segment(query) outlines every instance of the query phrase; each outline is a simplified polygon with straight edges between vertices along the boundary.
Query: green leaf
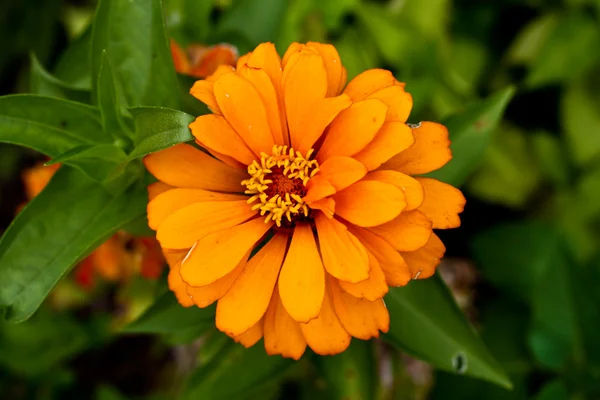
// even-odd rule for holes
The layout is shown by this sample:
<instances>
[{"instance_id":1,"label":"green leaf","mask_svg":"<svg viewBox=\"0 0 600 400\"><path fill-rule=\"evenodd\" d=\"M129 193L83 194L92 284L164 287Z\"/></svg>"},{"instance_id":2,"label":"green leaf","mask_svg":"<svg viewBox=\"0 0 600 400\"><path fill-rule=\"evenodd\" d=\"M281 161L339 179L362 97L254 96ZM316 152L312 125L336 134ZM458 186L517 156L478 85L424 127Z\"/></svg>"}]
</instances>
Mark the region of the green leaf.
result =
<instances>
[{"instance_id":1,"label":"green leaf","mask_svg":"<svg viewBox=\"0 0 600 400\"><path fill-rule=\"evenodd\" d=\"M277 0L239 0L234 2L232 7L222 18L217 28L217 35L225 35L233 33L240 34L255 46L263 42L269 41L274 42L281 27L281 23L289 2Z\"/></svg>"},{"instance_id":2,"label":"green leaf","mask_svg":"<svg viewBox=\"0 0 600 400\"><path fill-rule=\"evenodd\" d=\"M534 400L566 400L574 398L570 396L566 386L562 381L558 380L553 380L542 387L542 389L535 395Z\"/></svg>"},{"instance_id":3,"label":"green leaf","mask_svg":"<svg viewBox=\"0 0 600 400\"><path fill-rule=\"evenodd\" d=\"M533 134L532 139L533 152L540 169L545 178L558 187L563 188L568 185L570 172L565 153L562 148L562 144L557 138L546 132L541 131Z\"/></svg>"},{"instance_id":4,"label":"green leaf","mask_svg":"<svg viewBox=\"0 0 600 400\"><path fill-rule=\"evenodd\" d=\"M385 336L389 341L403 350L443 370L449 371L487 380L509 389L512 385L505 373L494 358L490 354L456 304L450 292L439 276L435 275L431 279L412 281L406 287L392 288L385 298L385 302L390 314L391 323L389 331Z\"/></svg>"},{"instance_id":5,"label":"green leaf","mask_svg":"<svg viewBox=\"0 0 600 400\"><path fill-rule=\"evenodd\" d=\"M170 147L176 144L193 140L191 133L188 126L196 118L180 111L157 107L137 107L129 110L133 116L136 128L135 132L134 141L135 148L129 157L135 158Z\"/></svg>"},{"instance_id":6,"label":"green leaf","mask_svg":"<svg viewBox=\"0 0 600 400\"><path fill-rule=\"evenodd\" d=\"M90 103L90 95L89 91L83 90L75 86L62 81L52 75L44 69L33 53L30 57L31 63L30 89L32 93L42 95L86 103Z\"/></svg>"},{"instance_id":7,"label":"green leaf","mask_svg":"<svg viewBox=\"0 0 600 400\"><path fill-rule=\"evenodd\" d=\"M92 31L90 26L84 33L73 41L61 55L53 72L58 79L82 90L91 91L92 87L90 54Z\"/></svg>"},{"instance_id":8,"label":"green leaf","mask_svg":"<svg viewBox=\"0 0 600 400\"><path fill-rule=\"evenodd\" d=\"M195 370L189 378L181 400L204 399L218 400L233 399L247 399L261 392L270 386L278 384L280 379L290 366L296 364L291 360L276 356L267 355L261 341L248 350L230 340L230 344L223 349L207 364Z\"/></svg>"},{"instance_id":9,"label":"green leaf","mask_svg":"<svg viewBox=\"0 0 600 400\"><path fill-rule=\"evenodd\" d=\"M429 174L430 177L435 178L458 187L462 185L481 162L483 155L491 140L491 136L500 122L504 111L514 92L514 88L508 88L472 105L464 111L449 118L445 123L449 131L453 156L452 160L442 168Z\"/></svg>"},{"instance_id":10,"label":"green leaf","mask_svg":"<svg viewBox=\"0 0 600 400\"><path fill-rule=\"evenodd\" d=\"M101 186L76 169L62 167L54 176L45 189L26 206L17 216L0 241L0 309L5 308L5 318L12 322L20 322L30 317L55 285L74 265L105 240L128 223L144 214L147 201L146 189L133 187L114 198Z\"/></svg>"},{"instance_id":11,"label":"green leaf","mask_svg":"<svg viewBox=\"0 0 600 400\"><path fill-rule=\"evenodd\" d=\"M123 120L119 99L117 97L115 87L115 83L110 62L105 51L103 51L101 65L98 77L97 96L96 100L98 104L102 118L103 127L105 132L116 138L121 147L126 149L131 146L131 141L127 134L128 130Z\"/></svg>"},{"instance_id":12,"label":"green leaf","mask_svg":"<svg viewBox=\"0 0 600 400\"><path fill-rule=\"evenodd\" d=\"M98 78L102 61L102 53L106 51L114 68L116 87L123 89L118 94L124 106L154 105L177 108L179 104L179 88L166 35L162 12L162 4L160 0L121 1L115 0L99 0L95 16L91 41L92 69L92 76ZM98 82L93 79L93 88L94 98L98 90Z\"/></svg>"},{"instance_id":13,"label":"green leaf","mask_svg":"<svg viewBox=\"0 0 600 400\"><path fill-rule=\"evenodd\" d=\"M378 393L379 383L377 360L374 351L375 341L365 341L354 339L348 349L338 355L325 357L318 357L317 362L327 385L326 389L329 394L326 398L352 400L364 400L376 398L376 393Z\"/></svg>"},{"instance_id":14,"label":"green leaf","mask_svg":"<svg viewBox=\"0 0 600 400\"><path fill-rule=\"evenodd\" d=\"M600 135L592 133L600 129L600 102L595 99L593 90L589 88L589 82L585 81L580 81L569 86L561 102L561 117L565 132L567 144L574 162L579 165L583 165L591 161L600 154Z\"/></svg>"},{"instance_id":15,"label":"green leaf","mask_svg":"<svg viewBox=\"0 0 600 400\"><path fill-rule=\"evenodd\" d=\"M190 332L194 332L196 337L198 337L209 329L214 326L215 311L215 307L199 308L195 306L187 308L179 304L174 294L171 291L167 290L137 319L124 328L123 332L130 333L149 333L172 334L178 334L183 331Z\"/></svg>"}]
</instances>

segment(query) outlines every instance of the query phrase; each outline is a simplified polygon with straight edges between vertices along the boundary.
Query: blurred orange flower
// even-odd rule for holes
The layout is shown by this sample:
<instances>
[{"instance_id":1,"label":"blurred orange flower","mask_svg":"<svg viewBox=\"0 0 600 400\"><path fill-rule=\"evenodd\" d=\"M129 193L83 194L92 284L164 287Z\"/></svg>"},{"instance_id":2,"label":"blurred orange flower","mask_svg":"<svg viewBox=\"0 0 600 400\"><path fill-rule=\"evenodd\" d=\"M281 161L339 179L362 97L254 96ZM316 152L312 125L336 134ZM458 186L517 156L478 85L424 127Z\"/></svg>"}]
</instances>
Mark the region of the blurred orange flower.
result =
<instances>
[{"instance_id":1,"label":"blurred orange flower","mask_svg":"<svg viewBox=\"0 0 600 400\"><path fill-rule=\"evenodd\" d=\"M205 78L213 74L220 65L226 65L235 66L238 56L237 48L229 44L220 44L212 46L206 46L195 44L188 46L185 52L172 38L170 44L172 57L175 65L175 69L178 73L185 74L198 78Z\"/></svg>"},{"instance_id":2,"label":"blurred orange flower","mask_svg":"<svg viewBox=\"0 0 600 400\"><path fill-rule=\"evenodd\" d=\"M165 262L160 246L154 237L135 237L125 232L118 232L99 247L86 258L79 263L74 272L76 281L84 288L92 288L95 282L94 277L98 275L107 281L125 281L138 274L149 279L157 279L164 268ZM39 194L48 183L60 166L58 163L47 166L39 164L24 171L22 175L27 199L30 200Z\"/></svg>"},{"instance_id":3,"label":"blurred orange flower","mask_svg":"<svg viewBox=\"0 0 600 400\"><path fill-rule=\"evenodd\" d=\"M169 284L182 305L205 307L217 300L216 327L248 347L263 337L266 352L299 359L309 345L317 354L335 354L346 350L352 337L366 340L389 330L389 316L383 300L389 286L406 285L410 280L431 277L446 249L432 230L458 227L466 199L458 189L434 179L413 176L439 169L451 159L447 128L431 121L412 125L406 123L412 106L412 97L388 70L374 69L363 72L346 85L346 71L334 46L319 43L291 44L282 60L271 43L264 43L238 60L236 69L221 65L211 77L195 82L190 93L206 104L214 114L200 116L190 126L197 143L215 157L184 143L145 157L146 168L161 182L151 185L148 217L170 265Z\"/></svg>"}]
</instances>

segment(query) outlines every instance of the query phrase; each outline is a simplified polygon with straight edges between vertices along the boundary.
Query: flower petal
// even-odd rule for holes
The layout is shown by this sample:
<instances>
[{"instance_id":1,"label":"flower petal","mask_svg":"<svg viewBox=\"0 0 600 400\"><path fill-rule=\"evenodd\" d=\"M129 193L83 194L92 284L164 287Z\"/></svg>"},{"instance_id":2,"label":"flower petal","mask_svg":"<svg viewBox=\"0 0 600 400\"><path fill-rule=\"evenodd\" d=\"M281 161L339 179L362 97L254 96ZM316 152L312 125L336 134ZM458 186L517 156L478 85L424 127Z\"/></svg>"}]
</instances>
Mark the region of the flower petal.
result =
<instances>
[{"instance_id":1,"label":"flower petal","mask_svg":"<svg viewBox=\"0 0 600 400\"><path fill-rule=\"evenodd\" d=\"M373 139L384 123L387 107L383 102L377 99L370 99L357 102L341 112L330 124L328 132L322 145L317 154L317 160L322 163L329 158L335 156L351 156L358 153L366 147Z\"/></svg>"},{"instance_id":2,"label":"flower petal","mask_svg":"<svg viewBox=\"0 0 600 400\"><path fill-rule=\"evenodd\" d=\"M261 319L249 329L245 332L237 336L233 336L234 341L241 344L246 348L250 347L257 343L263 336L263 324Z\"/></svg>"},{"instance_id":3,"label":"flower petal","mask_svg":"<svg viewBox=\"0 0 600 400\"><path fill-rule=\"evenodd\" d=\"M326 96L329 97L337 96L339 93L339 88L341 85L341 81L343 77L343 66L339 55L336 49L333 45L314 42L309 42L305 45L310 48L314 48L321 56L323 59L324 65L327 72L327 81L328 87Z\"/></svg>"},{"instance_id":4,"label":"flower petal","mask_svg":"<svg viewBox=\"0 0 600 400\"><path fill-rule=\"evenodd\" d=\"M291 57L305 48L305 45L296 42L292 42L289 46L284 55L282 59L282 67L285 69Z\"/></svg>"},{"instance_id":5,"label":"flower petal","mask_svg":"<svg viewBox=\"0 0 600 400\"><path fill-rule=\"evenodd\" d=\"M339 191L348 187L362 178L366 175L367 171L366 167L360 162L350 157L335 156L328 159L322 164L319 167L321 177L322 176L335 187L336 191Z\"/></svg>"},{"instance_id":6,"label":"flower petal","mask_svg":"<svg viewBox=\"0 0 600 400\"><path fill-rule=\"evenodd\" d=\"M179 260L171 264L170 270L168 276L168 286L170 290L174 293L179 303L184 307L191 307L194 303L187 293L186 291L187 285L183 281L180 275L180 268L181 262L185 256L186 252L178 253Z\"/></svg>"},{"instance_id":7,"label":"flower petal","mask_svg":"<svg viewBox=\"0 0 600 400\"><path fill-rule=\"evenodd\" d=\"M406 206L404 195L402 191L393 185L382 182L370 180L364 180L356 183L340 192L336 193L333 198L336 203L336 214L350 222L359 226L365 227L369 227L383 224L392 220L398 216Z\"/></svg>"},{"instance_id":8,"label":"flower petal","mask_svg":"<svg viewBox=\"0 0 600 400\"><path fill-rule=\"evenodd\" d=\"M306 348L306 341L301 331L299 323L289 316L279 297L279 291L277 286L273 292L270 304L264 318L264 343L267 354L272 355L280 355L298 360L303 354Z\"/></svg>"},{"instance_id":9,"label":"flower petal","mask_svg":"<svg viewBox=\"0 0 600 400\"><path fill-rule=\"evenodd\" d=\"M346 226L334 219L330 219L320 212L315 219L321 254L325 268L328 273L339 279L351 282L358 282L369 278L369 258L366 250L359 240L347 230Z\"/></svg>"},{"instance_id":10,"label":"flower petal","mask_svg":"<svg viewBox=\"0 0 600 400\"><path fill-rule=\"evenodd\" d=\"M321 56L317 53L309 49L305 49L300 52L295 53L291 55L289 62L285 65L283 73L283 89L284 99L290 138L290 143L300 143L299 139L304 133L307 121L311 117L310 112L318 101L324 99L327 91L327 73Z\"/></svg>"},{"instance_id":11,"label":"flower petal","mask_svg":"<svg viewBox=\"0 0 600 400\"><path fill-rule=\"evenodd\" d=\"M260 95L251 83L236 73L221 76L214 84L215 97L224 116L227 120L248 146L257 156L262 152L270 152L275 143L273 137L267 118L267 112Z\"/></svg>"},{"instance_id":12,"label":"flower petal","mask_svg":"<svg viewBox=\"0 0 600 400\"><path fill-rule=\"evenodd\" d=\"M214 81L223 75L234 72L234 68L227 65L220 65L212 75L203 80L196 81L190 90L190 94L198 99L208 106L209 109L214 113L220 115L222 114L218 104L217 103L214 92Z\"/></svg>"},{"instance_id":13,"label":"flower petal","mask_svg":"<svg viewBox=\"0 0 600 400\"><path fill-rule=\"evenodd\" d=\"M428 178L415 178L423 186L425 193L425 198L418 210L422 212L433 222L433 229L446 229L459 227L461 223L458 214L462 212L466 203L466 200L461 191L452 186L434 179Z\"/></svg>"},{"instance_id":14,"label":"flower petal","mask_svg":"<svg viewBox=\"0 0 600 400\"><path fill-rule=\"evenodd\" d=\"M300 324L304 336L308 344L315 353L322 355L333 355L343 352L349 345L351 340L351 336L342 326L333 308L332 300L328 289L324 295L322 308L319 317L305 324Z\"/></svg>"},{"instance_id":15,"label":"flower petal","mask_svg":"<svg viewBox=\"0 0 600 400\"><path fill-rule=\"evenodd\" d=\"M307 192L306 196L302 199L307 203L311 203L317 201L333 194L336 192L335 187L326 179L322 175L317 175L310 179L306 186Z\"/></svg>"},{"instance_id":16,"label":"flower petal","mask_svg":"<svg viewBox=\"0 0 600 400\"><path fill-rule=\"evenodd\" d=\"M199 189L175 188L162 193L149 202L147 209L149 227L156 231L165 218L166 218L178 210L194 203L203 202L247 200L247 196L232 194L226 194Z\"/></svg>"},{"instance_id":17,"label":"flower petal","mask_svg":"<svg viewBox=\"0 0 600 400\"><path fill-rule=\"evenodd\" d=\"M370 228L371 231L380 236L392 245L398 251L414 251L424 246L429 239L432 233L432 223L424 214L417 210L402 212L397 218L385 224Z\"/></svg>"},{"instance_id":18,"label":"flower petal","mask_svg":"<svg viewBox=\"0 0 600 400\"><path fill-rule=\"evenodd\" d=\"M432 122L421 122L419 127L412 129L414 136L415 142L412 146L398 154L382 165L381 169L392 169L409 175L424 174L438 169L445 165L452 157L447 128L440 124Z\"/></svg>"},{"instance_id":19,"label":"flower petal","mask_svg":"<svg viewBox=\"0 0 600 400\"><path fill-rule=\"evenodd\" d=\"M255 161L256 157L246 144L231 126L224 117L212 114L208 114L199 117L193 122L189 126L194 136L201 145L206 148L231 157L243 164L248 165Z\"/></svg>"},{"instance_id":20,"label":"flower petal","mask_svg":"<svg viewBox=\"0 0 600 400\"><path fill-rule=\"evenodd\" d=\"M311 203L309 205L310 208L316 210L320 210L326 217L330 219L334 217L335 211L335 201L330 198L325 198L318 200Z\"/></svg>"},{"instance_id":21,"label":"flower petal","mask_svg":"<svg viewBox=\"0 0 600 400\"><path fill-rule=\"evenodd\" d=\"M391 184L402 190L405 196L406 206L405 211L416 209L424 202L424 190L422 185L415 179L409 176L396 171L386 170L381 170L379 171L374 171L368 174L365 178L365 180L374 180Z\"/></svg>"},{"instance_id":22,"label":"flower petal","mask_svg":"<svg viewBox=\"0 0 600 400\"><path fill-rule=\"evenodd\" d=\"M302 135L297 135L293 137L292 147L304 154L311 149L322 135L327 127L341 111L347 109L352 103L347 95L342 95L335 97L330 97L319 100L313 105L309 113L310 117L306 119Z\"/></svg>"},{"instance_id":23,"label":"flower petal","mask_svg":"<svg viewBox=\"0 0 600 400\"><path fill-rule=\"evenodd\" d=\"M184 281L190 286L205 286L224 276L234 269L248 251L252 249L255 245L272 226L272 223L265 223L261 217L237 226L207 235L197 241L187 258L182 263L181 274Z\"/></svg>"},{"instance_id":24,"label":"flower petal","mask_svg":"<svg viewBox=\"0 0 600 400\"><path fill-rule=\"evenodd\" d=\"M270 301L285 254L288 238L286 234L277 234L253 257L248 261L244 270L224 297L218 303L216 314L216 327L231 336L237 336L246 331L260 320L266 311Z\"/></svg>"},{"instance_id":25,"label":"flower petal","mask_svg":"<svg viewBox=\"0 0 600 400\"><path fill-rule=\"evenodd\" d=\"M436 234L434 232L426 244L418 250L409 252L402 252L401 254L411 271L413 279L423 279L431 277L435 272L435 270L446 250L444 245Z\"/></svg>"},{"instance_id":26,"label":"flower petal","mask_svg":"<svg viewBox=\"0 0 600 400\"><path fill-rule=\"evenodd\" d=\"M297 225L294 230L290 246L281 270L279 278L279 294L287 312L293 319L299 322L307 322L317 317L321 309L325 288L325 276L323 266L311 227L307 225Z\"/></svg>"},{"instance_id":27,"label":"flower petal","mask_svg":"<svg viewBox=\"0 0 600 400\"><path fill-rule=\"evenodd\" d=\"M343 327L353 336L359 339L366 340L375 337L379 337L379 331L386 332L389 330L389 314L385 305L382 299L371 301L364 299L357 298L342 290L335 280L330 279L333 303L335 311Z\"/></svg>"},{"instance_id":28,"label":"flower petal","mask_svg":"<svg viewBox=\"0 0 600 400\"><path fill-rule=\"evenodd\" d=\"M393 75L390 71L381 69L371 69L361 73L349 82L344 92L345 93L350 96L353 101L358 101L364 99L373 93L384 88L395 85L397 82Z\"/></svg>"},{"instance_id":29,"label":"flower petal","mask_svg":"<svg viewBox=\"0 0 600 400\"><path fill-rule=\"evenodd\" d=\"M245 199L234 201L210 201L194 203L184 207L174 212L165 218L159 226L157 232L157 238L163 248L174 249L183 249L192 247L196 241L211 233L215 232L235 226L249 219L256 214L247 203Z\"/></svg>"},{"instance_id":30,"label":"flower petal","mask_svg":"<svg viewBox=\"0 0 600 400\"><path fill-rule=\"evenodd\" d=\"M411 146L414 142L412 131L406 124L398 122L385 122L372 141L363 149L353 157L365 165L369 171L377 169L384 163L400 152Z\"/></svg>"},{"instance_id":31,"label":"flower petal","mask_svg":"<svg viewBox=\"0 0 600 400\"><path fill-rule=\"evenodd\" d=\"M372 255L377 259L384 274L388 285L391 286L404 286L410 281L413 275L405 261L399 253L384 239L366 229L353 226L349 229L361 242Z\"/></svg>"},{"instance_id":32,"label":"flower petal","mask_svg":"<svg viewBox=\"0 0 600 400\"><path fill-rule=\"evenodd\" d=\"M411 95L404 90L404 86L396 84L396 85L381 89L369 95L366 99L378 99L385 103L388 107L386 117L386 122L390 122L392 121L405 123L408 118L413 104Z\"/></svg>"},{"instance_id":33,"label":"flower petal","mask_svg":"<svg viewBox=\"0 0 600 400\"><path fill-rule=\"evenodd\" d=\"M385 276L377 259L367 251L370 269L368 278L359 282L353 283L342 280L338 281L343 290L355 297L360 298L364 298L368 300L373 301L380 299L388 292L388 288Z\"/></svg>"},{"instance_id":34,"label":"flower petal","mask_svg":"<svg viewBox=\"0 0 600 400\"><path fill-rule=\"evenodd\" d=\"M231 167L217 160L188 144L179 144L144 157L144 163L149 172L159 180L171 186L193 188L238 193L242 192L241 180L247 179L247 171L242 170Z\"/></svg>"},{"instance_id":35,"label":"flower petal","mask_svg":"<svg viewBox=\"0 0 600 400\"><path fill-rule=\"evenodd\" d=\"M149 201L151 201L159 195L169 190L174 189L174 187L166 184L162 182L157 182L150 184L147 188Z\"/></svg>"},{"instance_id":36,"label":"flower petal","mask_svg":"<svg viewBox=\"0 0 600 400\"><path fill-rule=\"evenodd\" d=\"M235 268L227 274L206 286L195 287L186 285L187 287L186 293L191 300L200 308L204 308L212 304L223 297L230 289L233 284L245 268L250 252L247 252Z\"/></svg>"},{"instance_id":37,"label":"flower petal","mask_svg":"<svg viewBox=\"0 0 600 400\"><path fill-rule=\"evenodd\" d=\"M184 50L180 47L176 41L170 38L170 48L171 54L176 72L184 74L189 72L190 68L190 64L187 55Z\"/></svg>"}]
</instances>

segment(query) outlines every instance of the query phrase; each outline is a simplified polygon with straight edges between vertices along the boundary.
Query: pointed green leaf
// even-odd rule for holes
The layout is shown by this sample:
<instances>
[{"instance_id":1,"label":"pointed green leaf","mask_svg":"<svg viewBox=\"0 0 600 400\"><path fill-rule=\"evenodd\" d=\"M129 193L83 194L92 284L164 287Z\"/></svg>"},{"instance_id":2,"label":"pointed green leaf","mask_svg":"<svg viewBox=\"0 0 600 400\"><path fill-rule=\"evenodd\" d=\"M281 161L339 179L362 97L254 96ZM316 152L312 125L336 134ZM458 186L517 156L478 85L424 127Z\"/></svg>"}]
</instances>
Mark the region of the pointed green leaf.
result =
<instances>
[{"instance_id":1,"label":"pointed green leaf","mask_svg":"<svg viewBox=\"0 0 600 400\"><path fill-rule=\"evenodd\" d=\"M97 246L125 225L144 214L147 201L146 189L139 187L133 187L116 197L112 196L101 186L76 169L62 167L54 176L46 188L21 211L7 230L0 241L0 310L5 308L5 318L12 322L20 322L30 317L60 279L79 261Z\"/></svg>"},{"instance_id":2,"label":"pointed green leaf","mask_svg":"<svg viewBox=\"0 0 600 400\"><path fill-rule=\"evenodd\" d=\"M77 87L62 81L47 72L37 59L35 55L31 53L30 89L32 93L42 95L86 103L90 103L90 95L89 91L83 90Z\"/></svg>"},{"instance_id":3,"label":"pointed green leaf","mask_svg":"<svg viewBox=\"0 0 600 400\"><path fill-rule=\"evenodd\" d=\"M506 107L514 93L514 88L508 88L486 99L471 105L464 111L451 117L445 122L450 134L453 157L451 161L439 170L433 172L427 175L455 186L461 186L478 166L482 159L484 152L491 141L491 137L499 123Z\"/></svg>"},{"instance_id":4,"label":"pointed green leaf","mask_svg":"<svg viewBox=\"0 0 600 400\"><path fill-rule=\"evenodd\" d=\"M389 341L403 350L441 369L487 380L505 387L510 387L511 383L497 361L493 358L458 307L448 289L439 276L437 275L429 279L413 281L404 287L392 288L385 298L385 302L390 314L391 323L389 331L385 336Z\"/></svg>"},{"instance_id":5,"label":"pointed green leaf","mask_svg":"<svg viewBox=\"0 0 600 400\"><path fill-rule=\"evenodd\" d=\"M91 91L92 88L90 50L91 44L92 30L90 25L80 36L73 40L67 48L62 53L53 72L56 77L62 81L82 90Z\"/></svg>"},{"instance_id":6,"label":"pointed green leaf","mask_svg":"<svg viewBox=\"0 0 600 400\"><path fill-rule=\"evenodd\" d=\"M327 397L333 399L362 400L373 399L377 397L379 382L377 359L375 355L374 341L365 341L353 339L348 349L338 355L325 357L318 357L317 362L319 366L326 384Z\"/></svg>"},{"instance_id":7,"label":"pointed green leaf","mask_svg":"<svg viewBox=\"0 0 600 400\"><path fill-rule=\"evenodd\" d=\"M93 24L91 51L92 57L92 76L98 78L102 61L102 53L106 51L114 68L116 87L120 88L119 98L124 106L154 105L177 108L179 104L179 89L164 25L161 0L122 1L114 0L99 0ZM98 82L92 78L94 95L98 92Z\"/></svg>"},{"instance_id":8,"label":"pointed green leaf","mask_svg":"<svg viewBox=\"0 0 600 400\"><path fill-rule=\"evenodd\" d=\"M158 151L172 146L176 144L193 140L189 127L189 124L194 121L194 117L190 115L180 111L157 107L137 107L129 110L133 116L136 127L134 141L135 148L130 155L131 158L141 157L152 152Z\"/></svg>"}]
</instances>

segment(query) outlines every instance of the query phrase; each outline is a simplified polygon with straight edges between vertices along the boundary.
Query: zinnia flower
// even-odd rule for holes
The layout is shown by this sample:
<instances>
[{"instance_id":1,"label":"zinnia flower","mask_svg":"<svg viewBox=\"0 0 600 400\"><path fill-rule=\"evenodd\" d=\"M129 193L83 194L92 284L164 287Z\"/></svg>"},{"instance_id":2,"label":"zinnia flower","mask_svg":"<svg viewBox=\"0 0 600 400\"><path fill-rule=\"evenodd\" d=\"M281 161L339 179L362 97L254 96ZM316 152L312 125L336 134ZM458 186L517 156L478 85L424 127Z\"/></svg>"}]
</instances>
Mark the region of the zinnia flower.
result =
<instances>
[{"instance_id":1,"label":"zinnia flower","mask_svg":"<svg viewBox=\"0 0 600 400\"><path fill-rule=\"evenodd\" d=\"M248 347L263 337L267 353L298 359L309 345L318 354L336 354L346 349L352 337L368 339L388 330L389 318L383 299L389 287L432 276L446 248L431 230L458 227L465 200L459 190L431 178L411 177L438 169L452 159L446 127L432 122L406 125L413 99L389 71L374 69L362 73L346 85L346 71L334 46L316 43L292 44L281 60L271 43L265 43L239 59L236 69L221 66L210 78L196 82L190 92L214 112L199 117L189 126L200 148L183 143L145 157L146 168L160 181L150 186L152 200L148 206L148 219L170 263L169 285L182 305L205 307L217 300L216 327Z\"/></svg>"},{"instance_id":2,"label":"zinnia flower","mask_svg":"<svg viewBox=\"0 0 600 400\"><path fill-rule=\"evenodd\" d=\"M175 69L179 73L189 75L198 78L205 78L213 74L220 65L226 65L235 66L238 56L238 51L234 46L225 43L212 46L206 46L198 44L190 44L185 51L171 38L170 47Z\"/></svg>"},{"instance_id":3,"label":"zinnia flower","mask_svg":"<svg viewBox=\"0 0 600 400\"><path fill-rule=\"evenodd\" d=\"M125 281L138 274L148 279L158 279L165 265L165 260L162 254L160 246L154 237L136 237L120 230L76 266L74 273L76 282L83 288L89 289L94 286L96 274L108 281ZM55 164L45 166L41 163L24 171L22 175L27 200L31 200L41 192L61 165Z\"/></svg>"}]
</instances>

